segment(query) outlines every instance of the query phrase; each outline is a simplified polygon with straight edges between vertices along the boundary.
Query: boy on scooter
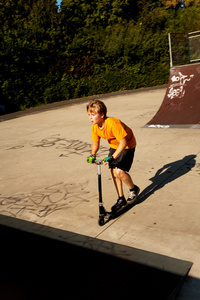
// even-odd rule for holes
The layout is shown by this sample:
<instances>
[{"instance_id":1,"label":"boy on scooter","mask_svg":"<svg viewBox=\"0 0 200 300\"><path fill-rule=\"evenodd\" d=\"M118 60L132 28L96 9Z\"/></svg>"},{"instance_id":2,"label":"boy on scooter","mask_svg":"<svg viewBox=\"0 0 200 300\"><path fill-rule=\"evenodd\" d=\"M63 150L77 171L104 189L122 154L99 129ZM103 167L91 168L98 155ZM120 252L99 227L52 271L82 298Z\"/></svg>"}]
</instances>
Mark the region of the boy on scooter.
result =
<instances>
[{"instance_id":1,"label":"boy on scooter","mask_svg":"<svg viewBox=\"0 0 200 300\"><path fill-rule=\"evenodd\" d=\"M92 148L91 155L87 157L87 163L93 163L95 159L100 146L100 139L103 138L107 140L110 146L108 157L104 158L104 165L108 164L113 182L117 192L118 198L116 202L111 209L113 213L118 211L122 207L128 203L132 203L136 201L138 195L140 190L138 186L134 185L130 175L128 173L131 167L133 161L135 150L136 145L136 141L133 133L131 129L117 118L107 117L107 108L105 104L101 101L97 100L92 100L87 106L87 110L89 118L92 124L92 137L93 143ZM123 182L127 185L129 189L129 195L126 201L123 190L123 189Z\"/></svg>"}]
</instances>

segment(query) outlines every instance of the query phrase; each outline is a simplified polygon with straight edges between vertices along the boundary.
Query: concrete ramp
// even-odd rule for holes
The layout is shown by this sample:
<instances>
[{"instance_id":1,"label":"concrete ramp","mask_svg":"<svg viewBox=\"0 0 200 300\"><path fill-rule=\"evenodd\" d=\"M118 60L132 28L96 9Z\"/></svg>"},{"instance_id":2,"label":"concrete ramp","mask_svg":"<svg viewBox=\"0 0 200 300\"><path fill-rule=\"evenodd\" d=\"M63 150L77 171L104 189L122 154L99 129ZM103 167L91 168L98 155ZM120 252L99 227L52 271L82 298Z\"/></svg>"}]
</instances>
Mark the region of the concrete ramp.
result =
<instances>
[{"instance_id":1,"label":"concrete ramp","mask_svg":"<svg viewBox=\"0 0 200 300\"><path fill-rule=\"evenodd\" d=\"M171 67L168 85L164 99L157 113L144 127L153 128L167 128L171 127L192 128L200 128L200 63L196 64L186 65L181 66Z\"/></svg>"}]
</instances>

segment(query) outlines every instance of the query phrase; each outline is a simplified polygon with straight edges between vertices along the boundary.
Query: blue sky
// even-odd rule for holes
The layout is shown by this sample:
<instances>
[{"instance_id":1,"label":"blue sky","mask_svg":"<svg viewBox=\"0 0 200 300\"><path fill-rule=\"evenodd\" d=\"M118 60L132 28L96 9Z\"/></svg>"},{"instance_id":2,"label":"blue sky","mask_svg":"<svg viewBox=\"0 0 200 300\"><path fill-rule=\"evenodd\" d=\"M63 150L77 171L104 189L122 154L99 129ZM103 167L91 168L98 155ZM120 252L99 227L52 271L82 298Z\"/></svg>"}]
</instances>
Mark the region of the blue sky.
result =
<instances>
[{"instance_id":1,"label":"blue sky","mask_svg":"<svg viewBox=\"0 0 200 300\"><path fill-rule=\"evenodd\" d=\"M61 4L62 0L57 0L57 5L59 6Z\"/></svg>"}]
</instances>

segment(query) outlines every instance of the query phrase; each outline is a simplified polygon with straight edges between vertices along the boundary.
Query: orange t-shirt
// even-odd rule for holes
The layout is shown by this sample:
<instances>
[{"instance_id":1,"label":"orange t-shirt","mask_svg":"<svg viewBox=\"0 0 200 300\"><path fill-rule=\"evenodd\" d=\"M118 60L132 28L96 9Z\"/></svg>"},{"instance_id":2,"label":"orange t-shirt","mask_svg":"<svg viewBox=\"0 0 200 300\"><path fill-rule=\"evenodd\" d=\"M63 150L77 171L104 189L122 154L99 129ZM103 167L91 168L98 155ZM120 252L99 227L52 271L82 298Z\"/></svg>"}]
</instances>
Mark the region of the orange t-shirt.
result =
<instances>
[{"instance_id":1,"label":"orange t-shirt","mask_svg":"<svg viewBox=\"0 0 200 300\"><path fill-rule=\"evenodd\" d=\"M111 148L117 149L119 145L119 141L124 138L126 138L127 144L127 145L126 149L130 149L135 147L136 145L136 140L134 135L131 129L117 118L109 117L105 119L105 123L103 129L100 129L97 124L93 125L92 128L92 141L98 143L100 140L100 138L103 138L107 140Z\"/></svg>"}]
</instances>

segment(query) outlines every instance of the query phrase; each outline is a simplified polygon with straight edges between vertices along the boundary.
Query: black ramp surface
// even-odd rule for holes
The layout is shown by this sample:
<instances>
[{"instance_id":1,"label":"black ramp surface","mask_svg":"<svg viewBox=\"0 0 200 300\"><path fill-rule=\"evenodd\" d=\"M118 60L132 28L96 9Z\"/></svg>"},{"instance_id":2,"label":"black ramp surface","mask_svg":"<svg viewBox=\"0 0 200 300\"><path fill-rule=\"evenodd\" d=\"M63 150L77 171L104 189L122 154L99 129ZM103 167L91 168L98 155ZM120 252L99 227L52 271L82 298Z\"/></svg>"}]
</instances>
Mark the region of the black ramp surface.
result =
<instances>
[{"instance_id":1,"label":"black ramp surface","mask_svg":"<svg viewBox=\"0 0 200 300\"><path fill-rule=\"evenodd\" d=\"M41 225L1 215L0 216L0 227L1 245L0 249L1 257L0 288L0 300L22 300L80 299L130 299L130 295L134 295L132 299L173 299L174 295L178 292L193 263L185 261L137 249L101 240L86 236Z\"/></svg>"}]
</instances>

